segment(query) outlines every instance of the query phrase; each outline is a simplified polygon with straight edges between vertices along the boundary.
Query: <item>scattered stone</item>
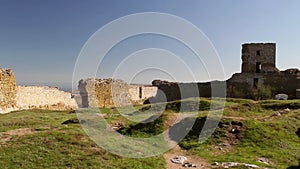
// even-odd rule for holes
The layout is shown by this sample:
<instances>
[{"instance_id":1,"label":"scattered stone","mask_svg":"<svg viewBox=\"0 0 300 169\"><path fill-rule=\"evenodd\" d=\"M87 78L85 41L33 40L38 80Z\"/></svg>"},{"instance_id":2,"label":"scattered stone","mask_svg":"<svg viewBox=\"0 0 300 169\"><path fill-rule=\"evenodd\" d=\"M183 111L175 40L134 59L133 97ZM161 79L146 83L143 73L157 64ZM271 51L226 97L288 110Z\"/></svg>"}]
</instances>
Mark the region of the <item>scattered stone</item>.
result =
<instances>
[{"instance_id":1,"label":"scattered stone","mask_svg":"<svg viewBox=\"0 0 300 169\"><path fill-rule=\"evenodd\" d=\"M219 166L219 163L218 162L214 162L213 164L212 162L212 165Z\"/></svg>"},{"instance_id":2,"label":"scattered stone","mask_svg":"<svg viewBox=\"0 0 300 169\"><path fill-rule=\"evenodd\" d=\"M281 113L279 112L277 112L273 114L272 113L271 117L281 116Z\"/></svg>"},{"instance_id":3,"label":"scattered stone","mask_svg":"<svg viewBox=\"0 0 300 169\"><path fill-rule=\"evenodd\" d=\"M271 115L273 117L280 116L284 114L287 114L291 111L289 110L291 109L287 108L283 110L281 110Z\"/></svg>"},{"instance_id":4,"label":"scattered stone","mask_svg":"<svg viewBox=\"0 0 300 169\"><path fill-rule=\"evenodd\" d=\"M184 156L175 156L175 157L171 159L171 162L178 164L184 164L184 162L188 159Z\"/></svg>"},{"instance_id":5,"label":"scattered stone","mask_svg":"<svg viewBox=\"0 0 300 169\"><path fill-rule=\"evenodd\" d=\"M257 161L265 164L270 165L271 163L267 158L261 157L260 158L259 157Z\"/></svg>"},{"instance_id":6,"label":"scattered stone","mask_svg":"<svg viewBox=\"0 0 300 169\"><path fill-rule=\"evenodd\" d=\"M240 132L240 131L236 126L234 129L233 127L230 131L230 133L235 134L239 134Z\"/></svg>"},{"instance_id":7,"label":"scattered stone","mask_svg":"<svg viewBox=\"0 0 300 169\"><path fill-rule=\"evenodd\" d=\"M291 111L289 110L291 109L287 108L278 112L282 113L280 114L287 114Z\"/></svg>"},{"instance_id":8,"label":"scattered stone","mask_svg":"<svg viewBox=\"0 0 300 169\"><path fill-rule=\"evenodd\" d=\"M112 129L117 130L123 129L124 128L123 124L117 122L117 124L116 122L113 126L112 124Z\"/></svg>"},{"instance_id":9,"label":"scattered stone","mask_svg":"<svg viewBox=\"0 0 300 169\"><path fill-rule=\"evenodd\" d=\"M186 167L192 167L196 168L197 167L196 164L191 163L187 162L185 163L181 166Z\"/></svg>"},{"instance_id":10,"label":"scattered stone","mask_svg":"<svg viewBox=\"0 0 300 169\"><path fill-rule=\"evenodd\" d=\"M279 94L275 95L275 99L278 100L287 100L288 99L288 95L286 94L280 93L282 94Z\"/></svg>"},{"instance_id":11,"label":"scattered stone","mask_svg":"<svg viewBox=\"0 0 300 169\"><path fill-rule=\"evenodd\" d=\"M225 168L234 167L239 166L243 166L247 167L251 169L252 168L261 168L258 166L253 164L249 164L236 162L224 162L219 165L223 166Z\"/></svg>"}]
</instances>

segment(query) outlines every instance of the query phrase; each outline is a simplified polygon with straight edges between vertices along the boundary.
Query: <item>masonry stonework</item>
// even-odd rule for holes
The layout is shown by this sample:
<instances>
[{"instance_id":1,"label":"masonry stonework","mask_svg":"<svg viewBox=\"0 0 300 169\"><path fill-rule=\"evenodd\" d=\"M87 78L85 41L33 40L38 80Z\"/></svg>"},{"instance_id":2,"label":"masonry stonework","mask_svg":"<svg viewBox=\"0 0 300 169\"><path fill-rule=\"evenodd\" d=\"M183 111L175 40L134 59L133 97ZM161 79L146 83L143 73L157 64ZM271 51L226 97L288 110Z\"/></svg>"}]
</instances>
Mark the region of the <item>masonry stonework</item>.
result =
<instances>
[{"instance_id":1,"label":"masonry stonework","mask_svg":"<svg viewBox=\"0 0 300 169\"><path fill-rule=\"evenodd\" d=\"M82 107L103 107L107 108L130 105L129 99L128 88L128 84L121 80L107 79L93 79L89 78L91 79L84 79L79 81L78 89L79 89L81 97L82 97Z\"/></svg>"},{"instance_id":2,"label":"masonry stonework","mask_svg":"<svg viewBox=\"0 0 300 169\"><path fill-rule=\"evenodd\" d=\"M201 83L181 83L164 81L158 80L153 80L152 85L157 87L160 92L157 92L157 94L153 100L158 102L163 101L171 101L184 99L188 98L203 97L210 97L212 96L212 92L214 92L214 97L217 97L224 98L226 95L225 91L220 91L225 88L226 91L226 84L224 81L216 81ZM164 96L165 98L167 100L164 100ZM213 86L218 86L216 87Z\"/></svg>"},{"instance_id":3,"label":"masonry stonework","mask_svg":"<svg viewBox=\"0 0 300 169\"><path fill-rule=\"evenodd\" d=\"M80 92L82 103L82 107L103 107L107 108L124 106L135 105L143 104L144 101L150 97L155 96L157 91L157 88L153 86L133 85L128 85L125 81L116 79L93 79L84 79L79 81L78 88Z\"/></svg>"},{"instance_id":4,"label":"masonry stonework","mask_svg":"<svg viewBox=\"0 0 300 169\"><path fill-rule=\"evenodd\" d=\"M227 97L255 98L255 93L259 92L258 85L262 85L269 88L271 92L271 96L273 97L277 94L286 94L292 99L296 99L296 89L300 88L300 70L296 69L288 69L284 71L279 71L276 67L275 61L276 61L276 43L253 43L249 44L242 44L242 72L234 74L231 78L227 80Z\"/></svg>"},{"instance_id":5,"label":"masonry stonework","mask_svg":"<svg viewBox=\"0 0 300 169\"><path fill-rule=\"evenodd\" d=\"M53 87L41 86L17 86L14 73L11 69L0 69L0 113L7 113L13 111L28 109L36 109L59 110L64 110L75 109L78 107L75 101L71 96L71 93L61 91L57 88Z\"/></svg>"},{"instance_id":6,"label":"masonry stonework","mask_svg":"<svg viewBox=\"0 0 300 169\"><path fill-rule=\"evenodd\" d=\"M41 86L17 86L16 101L17 107L22 110L25 109L37 109L58 110L65 110L74 109L78 108L76 101L71 97L71 93L62 91L55 87Z\"/></svg>"},{"instance_id":7,"label":"masonry stonework","mask_svg":"<svg viewBox=\"0 0 300 169\"><path fill-rule=\"evenodd\" d=\"M271 93L272 98L278 94L286 94L291 99L300 98L300 69L288 69L284 71L279 71L276 67L276 43L248 43L242 45L242 69L241 73L235 73L231 78L226 81L216 81L201 83L180 83L157 80L152 82L152 86L148 85L130 85L121 80L107 79L88 79L80 80L78 85L79 93L74 93L71 97L71 93L61 91L57 88L42 86L16 86L16 82L14 74L11 69L0 69L0 113L6 113L14 110L29 109L41 109L58 110L75 109L79 107L116 107L132 105L137 105L147 103L152 99L152 101L169 101L178 100L191 97L212 97L212 86L223 86L225 83L227 90L227 97L252 98L256 98L256 95L259 91L259 85L267 86ZM213 91L221 95L215 97L224 97L223 91ZM75 99L80 103L76 103Z\"/></svg>"},{"instance_id":8,"label":"masonry stonework","mask_svg":"<svg viewBox=\"0 0 300 169\"><path fill-rule=\"evenodd\" d=\"M270 91L270 95L273 99L276 94L287 94L290 99L300 98L300 94L298 89L300 89L300 70L296 69L290 69L283 71L279 71L276 67L276 43L248 43L242 45L242 73L235 73L231 78L224 82L220 81L201 83L179 83L156 80L152 82L154 86L157 86L159 90L163 91L168 101L179 100L184 98L201 96L199 97L211 97L212 88L211 86L215 84L226 83L227 92L227 97L248 98L253 99L257 99L257 96L260 91L259 85L264 86ZM196 84L199 91L188 89ZM188 93L183 97L182 93Z\"/></svg>"},{"instance_id":9,"label":"masonry stonework","mask_svg":"<svg viewBox=\"0 0 300 169\"><path fill-rule=\"evenodd\" d=\"M252 43L248 44L243 44L242 47L242 62L243 60L242 67L242 73L259 73L270 72L274 72L278 71L276 67L276 44L274 43Z\"/></svg>"},{"instance_id":10,"label":"masonry stonework","mask_svg":"<svg viewBox=\"0 0 300 169\"><path fill-rule=\"evenodd\" d=\"M142 104L148 99L155 96L157 92L157 87L148 85L129 85L128 91L130 96L130 99L133 104L138 105Z\"/></svg>"},{"instance_id":11,"label":"masonry stonework","mask_svg":"<svg viewBox=\"0 0 300 169\"><path fill-rule=\"evenodd\" d=\"M16 109L16 99L15 101L16 95L16 82L14 72L10 69L0 69L0 113L6 113L12 111Z\"/></svg>"}]
</instances>

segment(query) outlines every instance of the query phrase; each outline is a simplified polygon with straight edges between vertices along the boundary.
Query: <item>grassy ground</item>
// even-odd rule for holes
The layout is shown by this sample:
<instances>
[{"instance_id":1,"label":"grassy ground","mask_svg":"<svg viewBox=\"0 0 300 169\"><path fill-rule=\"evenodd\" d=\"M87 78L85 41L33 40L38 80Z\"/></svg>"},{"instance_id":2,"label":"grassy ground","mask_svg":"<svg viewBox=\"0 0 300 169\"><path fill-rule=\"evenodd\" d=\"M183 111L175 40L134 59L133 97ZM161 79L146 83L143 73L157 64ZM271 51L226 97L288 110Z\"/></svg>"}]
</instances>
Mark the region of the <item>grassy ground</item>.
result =
<instances>
[{"instance_id":1,"label":"grassy ground","mask_svg":"<svg viewBox=\"0 0 300 169\"><path fill-rule=\"evenodd\" d=\"M205 159L211 163L216 162L244 162L270 168L285 168L298 165L298 160L300 157L300 142L299 135L296 134L300 127L300 100L288 101L255 101L243 99L227 99L226 106L224 110L224 116L212 136L206 142L199 144L198 138L210 106L210 99L205 99L197 100L193 99L183 100L184 104L177 102L171 102L166 105L167 110L160 114L155 111L161 107L152 110L146 105L137 107L142 111L134 111L130 109L100 109L107 122L111 124L118 123L123 124L124 128L118 131L122 134L132 137L149 137L159 134L168 127L167 123L180 111L188 114L191 110L200 109L198 117L187 137L181 141L179 145L189 153ZM61 124L70 119L76 119L76 114L64 112L39 110L29 110L0 115L0 168L165 168L165 163L164 158L160 155L155 157L138 159L130 158L123 158L112 154L98 147L85 133L79 124ZM286 108L291 108L289 112L279 116L271 117L274 113L282 110ZM269 165L258 162L257 159L262 157L266 158L272 162ZM26 129L23 134L18 133L12 134L11 131L16 131L16 129ZM235 134L228 132L237 125L239 132ZM183 119L182 122L189 123L189 119ZM133 122L133 120L144 121L144 123ZM117 112L122 111L122 115Z\"/></svg>"},{"instance_id":2,"label":"grassy ground","mask_svg":"<svg viewBox=\"0 0 300 169\"><path fill-rule=\"evenodd\" d=\"M62 125L63 122L69 119L75 118L77 114L68 114L68 112L61 112L37 110L33 110L29 111L23 111L0 115L0 128L1 132L7 131L20 128L32 128L36 132L19 137L14 135L10 140L5 143L0 144L0 169L9 168L160 168L166 164L161 156L145 159L141 159L121 158L111 154L100 148L84 133L79 124L70 124Z\"/></svg>"}]
</instances>

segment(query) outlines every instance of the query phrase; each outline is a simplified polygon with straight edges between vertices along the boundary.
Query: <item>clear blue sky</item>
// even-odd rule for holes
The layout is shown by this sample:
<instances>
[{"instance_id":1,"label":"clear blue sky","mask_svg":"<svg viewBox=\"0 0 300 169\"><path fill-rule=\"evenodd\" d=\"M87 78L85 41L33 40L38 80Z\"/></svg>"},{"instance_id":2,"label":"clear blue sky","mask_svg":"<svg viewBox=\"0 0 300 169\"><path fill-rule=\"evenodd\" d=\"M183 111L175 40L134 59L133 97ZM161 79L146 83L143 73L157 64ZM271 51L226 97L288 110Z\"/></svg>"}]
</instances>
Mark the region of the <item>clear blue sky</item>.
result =
<instances>
[{"instance_id":1,"label":"clear blue sky","mask_svg":"<svg viewBox=\"0 0 300 169\"><path fill-rule=\"evenodd\" d=\"M216 48L224 67L225 77L229 78L233 73L240 71L241 57L241 44L247 42L277 42L277 68L282 69L294 67L299 68L300 62L300 1L296 0L283 1L279 0L249 0L245 1L233 0L223 1L211 0L203 1L195 0L187 1L171 0L167 1L159 0L144 1L140 0L106 0L90 0L84 1L72 0L0 0L0 68L12 68L15 72L18 84L57 84L62 86L71 84L74 65L77 57L83 45L92 34L107 23L125 15L141 12L160 12L173 14L188 20L204 32ZM98 75L104 77L110 76L109 67L106 72L102 72ZM183 77L179 81L189 81ZM140 80L144 83L151 82Z\"/></svg>"}]
</instances>

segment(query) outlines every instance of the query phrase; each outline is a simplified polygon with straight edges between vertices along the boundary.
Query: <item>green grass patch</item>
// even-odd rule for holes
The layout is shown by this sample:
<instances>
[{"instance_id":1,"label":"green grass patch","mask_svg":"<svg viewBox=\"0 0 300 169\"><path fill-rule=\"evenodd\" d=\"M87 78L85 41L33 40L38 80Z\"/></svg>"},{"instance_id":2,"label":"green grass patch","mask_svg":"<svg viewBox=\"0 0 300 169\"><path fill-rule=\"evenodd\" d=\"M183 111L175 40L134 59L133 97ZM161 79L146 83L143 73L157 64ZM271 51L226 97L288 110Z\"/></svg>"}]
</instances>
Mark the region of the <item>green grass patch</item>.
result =
<instances>
[{"instance_id":1,"label":"green grass patch","mask_svg":"<svg viewBox=\"0 0 300 169\"><path fill-rule=\"evenodd\" d=\"M172 138L172 133L177 133L184 130L189 130L188 135L180 141L179 145L190 153L201 157L210 162L243 162L270 168L286 168L292 166L297 166L300 155L299 133L300 127L300 100L294 100L280 101L274 100L256 101L244 99L237 99L227 98L223 115L230 117L223 119L211 136L203 143L199 143L199 136L207 119L208 112L213 104L215 110L222 108L223 102L206 98L197 99L192 98L179 101L150 105L145 105L133 107L94 109L82 109L79 114L62 111L30 110L13 112L8 114L0 114L0 121L0 139L7 139L7 140L0 142L0 168L134 168L165 168L165 162L162 155L149 158L125 158L112 154L98 146L87 135L80 124L61 124L65 121L86 115L92 115L82 121L84 125L95 122L95 128L105 128L116 123L120 123L124 126L118 132L124 136L132 138L149 138L160 134L165 131L169 120L177 116L179 112L185 114L198 111L198 117L194 119L190 117L183 119L179 124L175 124L170 131L171 139L178 141L176 137ZM234 142L228 133L237 122L241 122L241 132L236 143L230 146L227 151L222 151L218 148L226 141ZM163 147L163 137L157 137L153 143L138 142L139 146L150 153L154 153ZM131 141L123 139L122 145L118 144L121 139L113 141L108 137L103 136L100 140L109 146L122 146L133 149L130 153L135 152ZM34 132L20 136L14 134L8 139L5 132L24 128L32 128ZM271 165L263 164L256 161L260 156L269 159L272 163ZM287 108L292 110L280 116L270 117L276 112ZM106 120L103 124L97 123L99 119ZM213 130L213 125L208 127L208 131ZM193 124L187 129L186 124Z\"/></svg>"}]
</instances>

